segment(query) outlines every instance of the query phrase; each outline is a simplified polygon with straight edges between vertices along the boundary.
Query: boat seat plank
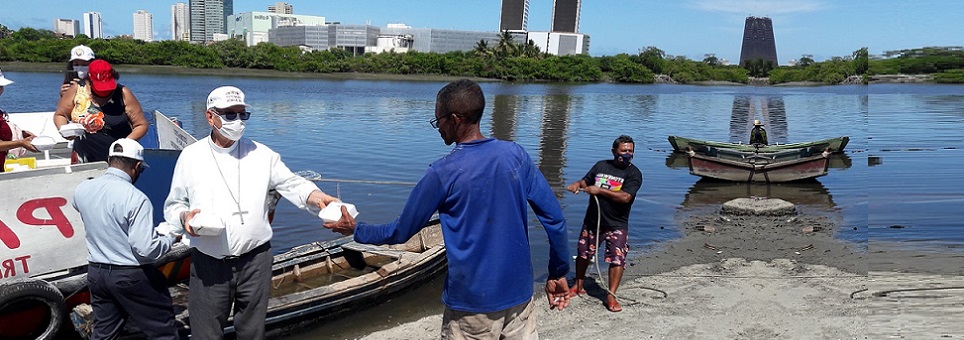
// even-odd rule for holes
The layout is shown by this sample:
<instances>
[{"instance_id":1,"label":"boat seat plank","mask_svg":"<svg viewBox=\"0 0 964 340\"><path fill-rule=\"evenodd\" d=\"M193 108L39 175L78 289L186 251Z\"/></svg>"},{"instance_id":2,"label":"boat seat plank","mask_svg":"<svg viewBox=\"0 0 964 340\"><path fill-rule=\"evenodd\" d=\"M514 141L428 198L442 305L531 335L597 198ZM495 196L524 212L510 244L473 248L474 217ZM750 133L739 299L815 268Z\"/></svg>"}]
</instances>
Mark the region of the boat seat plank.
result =
<instances>
[{"instance_id":1,"label":"boat seat plank","mask_svg":"<svg viewBox=\"0 0 964 340\"><path fill-rule=\"evenodd\" d=\"M402 250L396 250L388 249L383 246L371 245L354 242L350 242L343 245L342 247L346 249L361 252L366 252L378 255L385 256L392 258L400 258L404 256L417 256L419 253L410 252Z\"/></svg>"},{"instance_id":2,"label":"boat seat plank","mask_svg":"<svg viewBox=\"0 0 964 340\"><path fill-rule=\"evenodd\" d=\"M295 258L280 262L275 262L272 266L272 271L292 266L300 263L313 261L313 260L337 254L343 251L342 247L336 247L327 250L323 252L306 256L300 257Z\"/></svg>"}]
</instances>

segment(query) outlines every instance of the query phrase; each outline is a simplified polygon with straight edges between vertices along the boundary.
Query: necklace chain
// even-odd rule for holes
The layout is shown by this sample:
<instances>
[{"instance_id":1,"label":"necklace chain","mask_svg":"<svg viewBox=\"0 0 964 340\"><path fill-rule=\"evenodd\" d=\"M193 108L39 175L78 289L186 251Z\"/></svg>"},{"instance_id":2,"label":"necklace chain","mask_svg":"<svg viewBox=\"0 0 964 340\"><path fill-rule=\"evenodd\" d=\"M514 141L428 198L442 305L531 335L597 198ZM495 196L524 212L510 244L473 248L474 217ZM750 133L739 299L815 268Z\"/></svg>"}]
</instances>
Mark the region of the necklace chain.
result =
<instances>
[{"instance_id":1,"label":"necklace chain","mask_svg":"<svg viewBox=\"0 0 964 340\"><path fill-rule=\"evenodd\" d=\"M239 143L236 147L238 156L238 170L237 174L238 182L238 195L236 199L235 196L229 185L223 172L220 167L219 163L213 151L213 148L209 149L215 164L221 176L222 180L230 194L233 201L235 202L238 209L238 213L242 224L244 224L243 216L242 211L240 205L240 192L241 188L240 181L240 165L241 159L240 155L241 151L241 146Z\"/></svg>"}]
</instances>

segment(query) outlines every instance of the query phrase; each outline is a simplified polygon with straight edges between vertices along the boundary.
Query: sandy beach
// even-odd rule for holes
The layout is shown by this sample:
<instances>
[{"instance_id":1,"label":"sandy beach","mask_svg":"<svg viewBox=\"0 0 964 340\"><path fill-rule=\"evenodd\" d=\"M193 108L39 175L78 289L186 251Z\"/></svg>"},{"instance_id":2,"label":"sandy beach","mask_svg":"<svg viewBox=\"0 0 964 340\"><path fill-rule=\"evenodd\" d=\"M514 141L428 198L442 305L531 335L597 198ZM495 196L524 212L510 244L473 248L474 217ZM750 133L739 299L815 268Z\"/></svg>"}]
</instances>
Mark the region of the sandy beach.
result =
<instances>
[{"instance_id":1,"label":"sandy beach","mask_svg":"<svg viewBox=\"0 0 964 340\"><path fill-rule=\"evenodd\" d=\"M685 236L634 259L618 292L624 308L620 313L607 312L603 304L605 294L592 266L586 287L588 294L573 298L571 305L563 311L549 310L540 289L536 293L539 310L538 329L542 339L925 339L964 337L964 288L964 278L961 274L960 255L938 253L921 255L914 252L874 252L874 244L869 248L876 260L868 261L866 245L846 243L832 237L835 226L829 217L808 215L746 215L721 210L678 215ZM434 339L438 337L442 315L433 315L373 333L362 339ZM887 292L893 289L928 289Z\"/></svg>"}]
</instances>

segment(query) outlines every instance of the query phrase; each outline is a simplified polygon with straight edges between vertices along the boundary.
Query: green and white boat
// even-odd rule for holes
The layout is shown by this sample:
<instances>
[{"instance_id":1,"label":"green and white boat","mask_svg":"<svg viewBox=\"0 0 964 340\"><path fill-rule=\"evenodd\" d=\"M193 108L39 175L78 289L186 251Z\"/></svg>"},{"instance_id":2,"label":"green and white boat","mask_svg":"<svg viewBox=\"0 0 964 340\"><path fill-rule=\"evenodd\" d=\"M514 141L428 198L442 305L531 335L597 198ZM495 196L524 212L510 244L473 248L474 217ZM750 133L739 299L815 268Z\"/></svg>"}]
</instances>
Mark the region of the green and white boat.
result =
<instances>
[{"instance_id":1,"label":"green and white boat","mask_svg":"<svg viewBox=\"0 0 964 340\"><path fill-rule=\"evenodd\" d=\"M769 153L778 152L794 149L804 149L808 148L821 150L826 149L833 153L842 152L849 142L849 136L844 136L827 139L813 141L793 143L764 145L758 146L751 144L709 141L670 135L667 139L676 152L686 152L688 148L699 153L711 148L722 149L731 149L736 151L747 152Z\"/></svg>"}]
</instances>

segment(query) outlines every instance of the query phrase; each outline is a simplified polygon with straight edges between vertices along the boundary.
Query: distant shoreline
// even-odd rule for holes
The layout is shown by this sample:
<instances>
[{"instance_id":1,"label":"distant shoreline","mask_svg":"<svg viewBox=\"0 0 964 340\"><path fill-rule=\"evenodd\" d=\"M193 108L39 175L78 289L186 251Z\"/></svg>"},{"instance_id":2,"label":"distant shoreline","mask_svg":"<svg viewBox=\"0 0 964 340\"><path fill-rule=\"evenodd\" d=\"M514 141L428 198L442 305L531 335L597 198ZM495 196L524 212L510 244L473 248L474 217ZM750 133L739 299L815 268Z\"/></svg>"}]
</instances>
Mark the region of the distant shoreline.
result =
<instances>
[{"instance_id":1,"label":"distant shoreline","mask_svg":"<svg viewBox=\"0 0 964 340\"><path fill-rule=\"evenodd\" d=\"M275 70L235 68L207 69L160 65L135 65L122 64L114 66L120 74L147 74L232 76L299 79L363 80L388 80L411 81L449 81L467 78L479 82L491 82L500 80L486 78L424 74L414 75L379 73L357 73L353 72L327 73L289 72ZM32 72L63 73L66 63L2 62L0 66L0 70L18 72Z\"/></svg>"},{"instance_id":2,"label":"distant shoreline","mask_svg":"<svg viewBox=\"0 0 964 340\"><path fill-rule=\"evenodd\" d=\"M479 82L502 82L502 80L489 78L425 74L415 74L366 73L348 72L326 73L295 72L261 69L233 68L209 69L161 65L134 65L122 64L114 66L120 73L145 74L235 76L271 78L304 79L355 80L419 81L442 82L466 78ZM60 73L64 71L65 63L2 62L0 66L0 70L18 72L35 72ZM933 77L929 75L915 75L897 74L895 75L873 75L869 77L869 84L902 83L900 84L933 84ZM829 86L830 84L809 81L764 85L746 84L728 81L698 81L682 85L715 86L769 86L796 87ZM657 82L654 84L679 84L674 82ZM539 81L531 83L545 83Z\"/></svg>"}]
</instances>

